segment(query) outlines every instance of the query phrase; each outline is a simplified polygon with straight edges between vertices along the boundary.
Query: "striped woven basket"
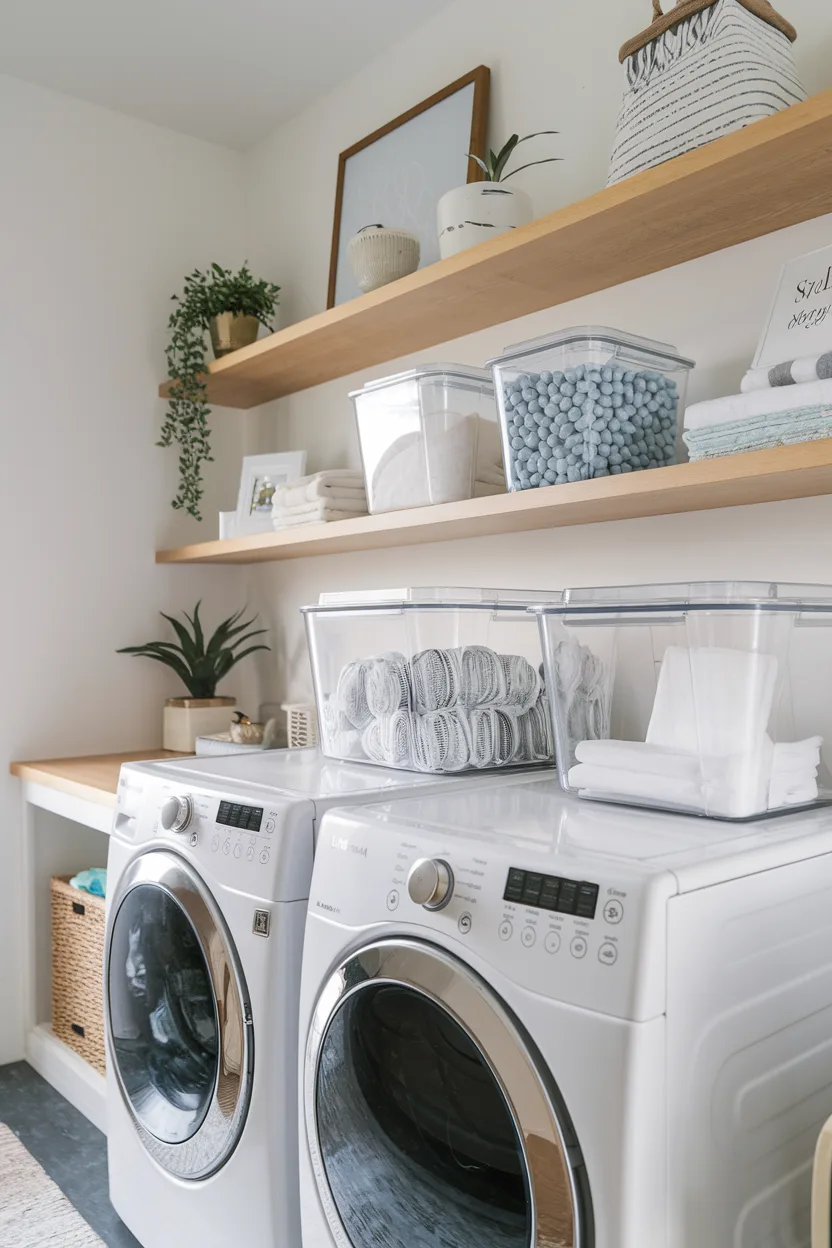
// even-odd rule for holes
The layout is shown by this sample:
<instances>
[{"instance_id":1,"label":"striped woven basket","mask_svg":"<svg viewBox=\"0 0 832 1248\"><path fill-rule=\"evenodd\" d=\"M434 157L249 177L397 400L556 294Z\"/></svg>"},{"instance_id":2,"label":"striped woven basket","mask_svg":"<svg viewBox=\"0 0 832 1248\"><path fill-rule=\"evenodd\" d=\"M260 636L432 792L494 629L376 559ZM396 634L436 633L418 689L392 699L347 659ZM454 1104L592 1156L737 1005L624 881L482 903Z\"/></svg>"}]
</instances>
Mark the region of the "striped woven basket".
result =
<instances>
[{"instance_id":1,"label":"striped woven basket","mask_svg":"<svg viewBox=\"0 0 832 1248\"><path fill-rule=\"evenodd\" d=\"M105 1050L103 994L103 972L106 904L104 899L72 888L67 876L51 878L52 946L52 1026L54 1035L74 1050L101 1074L105 1074Z\"/></svg>"},{"instance_id":2,"label":"striped woven basket","mask_svg":"<svg viewBox=\"0 0 832 1248\"><path fill-rule=\"evenodd\" d=\"M653 0L655 22L621 49L620 58L626 69L628 84L619 118L608 180L608 186L695 148L807 98L795 68L792 46L797 31L765 0L681 0L668 14L662 14L660 0Z\"/></svg>"}]
</instances>

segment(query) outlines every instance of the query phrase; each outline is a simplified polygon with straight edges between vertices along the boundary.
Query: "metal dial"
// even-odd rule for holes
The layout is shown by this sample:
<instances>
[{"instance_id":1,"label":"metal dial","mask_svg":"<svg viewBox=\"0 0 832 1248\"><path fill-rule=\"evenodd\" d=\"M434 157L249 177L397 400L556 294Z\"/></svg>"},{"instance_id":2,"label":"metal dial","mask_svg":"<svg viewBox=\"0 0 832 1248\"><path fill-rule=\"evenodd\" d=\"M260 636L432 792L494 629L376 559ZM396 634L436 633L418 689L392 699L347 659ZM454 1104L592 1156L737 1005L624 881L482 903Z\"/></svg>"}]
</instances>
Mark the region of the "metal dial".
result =
<instances>
[{"instance_id":1,"label":"metal dial","mask_svg":"<svg viewBox=\"0 0 832 1248\"><path fill-rule=\"evenodd\" d=\"M454 878L450 865L442 859L419 859L413 865L408 875L407 886L409 897L416 903L431 911L440 910L448 904L453 896Z\"/></svg>"},{"instance_id":2,"label":"metal dial","mask_svg":"<svg viewBox=\"0 0 832 1248\"><path fill-rule=\"evenodd\" d=\"M193 815L193 803L191 797L187 795L173 796L166 800L160 812L160 821L164 829L176 832L184 831L190 823Z\"/></svg>"}]
</instances>

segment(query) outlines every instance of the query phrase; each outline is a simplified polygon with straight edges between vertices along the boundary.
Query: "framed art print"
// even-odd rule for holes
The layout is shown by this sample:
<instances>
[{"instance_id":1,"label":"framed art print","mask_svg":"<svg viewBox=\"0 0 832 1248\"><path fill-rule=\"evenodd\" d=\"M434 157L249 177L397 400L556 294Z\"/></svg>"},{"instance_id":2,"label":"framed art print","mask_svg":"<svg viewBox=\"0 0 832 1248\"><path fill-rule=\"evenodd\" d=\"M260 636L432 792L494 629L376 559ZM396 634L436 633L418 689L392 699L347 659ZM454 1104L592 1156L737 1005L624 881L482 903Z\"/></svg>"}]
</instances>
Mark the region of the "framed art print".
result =
<instances>
[{"instance_id":1,"label":"framed art print","mask_svg":"<svg viewBox=\"0 0 832 1248\"><path fill-rule=\"evenodd\" d=\"M304 476L306 461L306 451L292 452L247 456L243 460L234 533L236 537L272 531L272 505L274 493L277 486Z\"/></svg>"},{"instance_id":2,"label":"framed art print","mask_svg":"<svg viewBox=\"0 0 832 1248\"><path fill-rule=\"evenodd\" d=\"M490 79L490 69L480 66L342 152L339 158L327 306L332 308L361 294L347 263L347 243L358 231L372 223L406 230L419 237L422 268L440 259L436 220L437 202L447 191L482 178L482 171L468 153L481 157L485 155Z\"/></svg>"}]
</instances>

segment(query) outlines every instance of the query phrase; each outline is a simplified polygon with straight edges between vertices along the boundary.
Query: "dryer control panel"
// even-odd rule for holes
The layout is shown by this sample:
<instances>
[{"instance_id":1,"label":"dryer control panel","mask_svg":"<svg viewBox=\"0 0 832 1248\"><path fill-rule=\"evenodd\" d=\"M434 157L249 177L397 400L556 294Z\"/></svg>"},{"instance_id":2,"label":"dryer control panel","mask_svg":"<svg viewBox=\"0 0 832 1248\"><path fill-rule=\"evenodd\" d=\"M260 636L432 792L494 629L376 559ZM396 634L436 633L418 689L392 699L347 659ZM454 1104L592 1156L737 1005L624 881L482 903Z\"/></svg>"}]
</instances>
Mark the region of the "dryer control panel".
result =
<instances>
[{"instance_id":1,"label":"dryer control panel","mask_svg":"<svg viewBox=\"0 0 832 1248\"><path fill-rule=\"evenodd\" d=\"M425 829L416 837L369 813L333 811L326 816L319 836L309 913L350 928L369 929L384 923L395 931L462 947L489 966L529 991L618 1017L637 1020L654 1017L665 1009L666 904L676 890L670 873L648 876L622 864L602 870L567 870L557 854L518 850L517 840L464 836L442 838Z\"/></svg>"}]
</instances>

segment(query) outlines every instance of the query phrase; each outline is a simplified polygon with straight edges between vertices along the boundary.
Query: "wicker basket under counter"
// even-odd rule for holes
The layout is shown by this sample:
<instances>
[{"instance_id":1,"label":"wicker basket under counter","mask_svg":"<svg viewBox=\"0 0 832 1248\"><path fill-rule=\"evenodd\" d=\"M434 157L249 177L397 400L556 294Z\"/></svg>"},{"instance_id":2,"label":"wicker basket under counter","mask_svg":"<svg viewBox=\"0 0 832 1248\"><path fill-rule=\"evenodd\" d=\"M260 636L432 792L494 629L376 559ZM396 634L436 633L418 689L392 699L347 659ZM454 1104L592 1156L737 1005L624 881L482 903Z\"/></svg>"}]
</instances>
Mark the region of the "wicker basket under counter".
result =
<instances>
[{"instance_id":1,"label":"wicker basket under counter","mask_svg":"<svg viewBox=\"0 0 832 1248\"><path fill-rule=\"evenodd\" d=\"M55 1036L71 1048L101 1074L105 1074L105 1053L103 991L103 969L105 934L105 899L71 888L68 877L52 877L50 882L52 925L52 1026Z\"/></svg>"}]
</instances>

